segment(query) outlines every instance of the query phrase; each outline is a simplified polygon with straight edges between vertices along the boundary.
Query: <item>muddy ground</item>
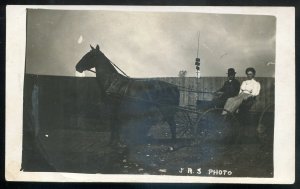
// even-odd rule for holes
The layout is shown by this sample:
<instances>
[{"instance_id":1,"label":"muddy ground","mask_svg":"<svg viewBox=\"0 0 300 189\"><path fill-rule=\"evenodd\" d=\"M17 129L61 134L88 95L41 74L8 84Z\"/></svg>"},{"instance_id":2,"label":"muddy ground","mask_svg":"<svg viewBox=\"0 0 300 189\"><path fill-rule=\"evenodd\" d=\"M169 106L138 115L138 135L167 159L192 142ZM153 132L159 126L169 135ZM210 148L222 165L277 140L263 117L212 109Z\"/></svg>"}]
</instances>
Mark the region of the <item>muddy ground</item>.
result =
<instances>
[{"instance_id":1,"label":"muddy ground","mask_svg":"<svg viewBox=\"0 0 300 189\"><path fill-rule=\"evenodd\" d=\"M169 128L166 124L161 123L152 127L146 136L142 137L137 140L132 140L133 136L122 130L122 138L123 146L117 147L109 145L110 131L93 131L78 129L49 129L41 131L37 137L25 137L23 152L23 161L22 166L24 171L51 171L64 172L87 173L120 174L144 174L167 175L185 175L247 177L273 177L273 155L272 140L261 141L257 133L257 124L241 125L243 127L239 133L239 137L234 142L226 143L209 141L211 142L196 143L190 138L180 138L175 141L171 140Z\"/></svg>"}]
</instances>

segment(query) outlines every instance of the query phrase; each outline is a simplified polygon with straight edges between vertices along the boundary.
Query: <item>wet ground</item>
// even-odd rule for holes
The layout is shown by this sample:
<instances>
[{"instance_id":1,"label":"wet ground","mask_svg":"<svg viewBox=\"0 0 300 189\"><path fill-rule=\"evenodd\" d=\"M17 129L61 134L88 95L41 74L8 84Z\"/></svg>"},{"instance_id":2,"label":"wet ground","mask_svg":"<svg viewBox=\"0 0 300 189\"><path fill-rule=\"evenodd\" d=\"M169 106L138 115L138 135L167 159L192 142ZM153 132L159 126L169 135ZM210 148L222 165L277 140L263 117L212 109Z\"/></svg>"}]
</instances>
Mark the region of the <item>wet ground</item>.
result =
<instances>
[{"instance_id":1,"label":"wet ground","mask_svg":"<svg viewBox=\"0 0 300 189\"><path fill-rule=\"evenodd\" d=\"M121 174L144 174L167 175L188 175L211 176L252 177L273 177L273 163L272 142L266 143L259 139L256 129L258 125L243 125L243 129L239 133L239 137L234 142L226 143L214 142L196 143L189 138L180 138L175 141L171 140L168 126L165 124L158 124L150 129L147 138L132 141L129 134L122 135L122 140L125 145L120 147L113 147L109 145L109 140L110 132L106 131L93 131L69 129L61 129L45 130L41 132L34 142L43 158L50 167L39 170L39 158L34 156L29 152L23 154L23 167L24 171L50 171L65 172L88 173Z\"/></svg>"}]
</instances>

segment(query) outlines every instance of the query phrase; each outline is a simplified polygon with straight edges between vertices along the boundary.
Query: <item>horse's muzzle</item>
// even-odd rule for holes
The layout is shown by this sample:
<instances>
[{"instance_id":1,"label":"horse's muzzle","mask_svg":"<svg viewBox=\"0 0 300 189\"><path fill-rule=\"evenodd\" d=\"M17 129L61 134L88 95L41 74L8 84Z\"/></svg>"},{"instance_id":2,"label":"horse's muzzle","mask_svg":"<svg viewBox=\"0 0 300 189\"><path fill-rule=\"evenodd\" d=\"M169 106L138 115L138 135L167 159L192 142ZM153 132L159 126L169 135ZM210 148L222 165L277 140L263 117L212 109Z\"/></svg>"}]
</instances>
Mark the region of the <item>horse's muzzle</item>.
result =
<instances>
[{"instance_id":1,"label":"horse's muzzle","mask_svg":"<svg viewBox=\"0 0 300 189\"><path fill-rule=\"evenodd\" d=\"M77 65L75 68L78 73L79 71L81 74L84 70L79 68Z\"/></svg>"}]
</instances>

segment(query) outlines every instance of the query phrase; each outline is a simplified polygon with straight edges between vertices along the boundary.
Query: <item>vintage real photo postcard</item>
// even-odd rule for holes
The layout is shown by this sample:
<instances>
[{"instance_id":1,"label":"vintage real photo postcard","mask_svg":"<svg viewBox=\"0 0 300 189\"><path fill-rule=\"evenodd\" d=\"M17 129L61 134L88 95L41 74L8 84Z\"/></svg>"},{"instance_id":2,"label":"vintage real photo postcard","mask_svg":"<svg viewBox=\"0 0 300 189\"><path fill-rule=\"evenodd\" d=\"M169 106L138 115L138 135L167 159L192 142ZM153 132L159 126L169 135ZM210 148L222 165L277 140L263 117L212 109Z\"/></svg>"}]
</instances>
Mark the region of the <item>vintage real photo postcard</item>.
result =
<instances>
[{"instance_id":1,"label":"vintage real photo postcard","mask_svg":"<svg viewBox=\"0 0 300 189\"><path fill-rule=\"evenodd\" d=\"M170 7L116 6L7 6L6 85L6 179L11 181L90 182L153 182L184 183L258 183L291 184L295 178L295 10L291 7Z\"/></svg>"}]
</instances>

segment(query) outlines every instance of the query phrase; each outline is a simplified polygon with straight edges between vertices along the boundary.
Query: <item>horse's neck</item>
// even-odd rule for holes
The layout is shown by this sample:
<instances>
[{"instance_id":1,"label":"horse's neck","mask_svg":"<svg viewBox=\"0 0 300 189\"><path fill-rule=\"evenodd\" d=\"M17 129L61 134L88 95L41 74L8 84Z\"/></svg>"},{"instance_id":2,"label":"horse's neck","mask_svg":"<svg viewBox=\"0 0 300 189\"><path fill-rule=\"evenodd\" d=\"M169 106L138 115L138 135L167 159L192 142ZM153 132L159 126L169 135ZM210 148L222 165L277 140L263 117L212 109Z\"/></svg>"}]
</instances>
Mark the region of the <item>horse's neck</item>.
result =
<instances>
[{"instance_id":1,"label":"horse's neck","mask_svg":"<svg viewBox=\"0 0 300 189\"><path fill-rule=\"evenodd\" d=\"M107 89L111 84L114 78L121 76L114 68L105 69L101 69L100 66L97 66L95 67L96 71L96 77L98 81L98 82L103 90L106 91Z\"/></svg>"}]
</instances>

